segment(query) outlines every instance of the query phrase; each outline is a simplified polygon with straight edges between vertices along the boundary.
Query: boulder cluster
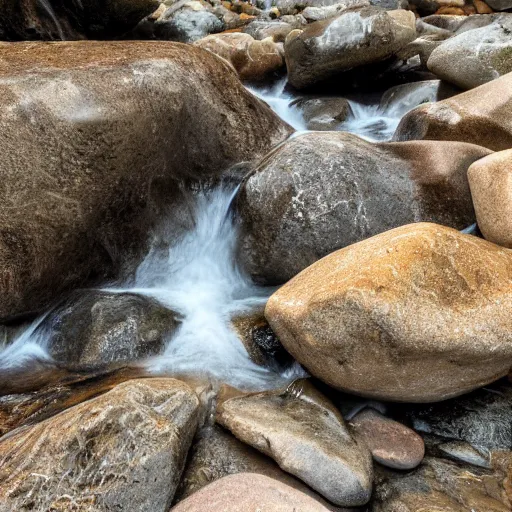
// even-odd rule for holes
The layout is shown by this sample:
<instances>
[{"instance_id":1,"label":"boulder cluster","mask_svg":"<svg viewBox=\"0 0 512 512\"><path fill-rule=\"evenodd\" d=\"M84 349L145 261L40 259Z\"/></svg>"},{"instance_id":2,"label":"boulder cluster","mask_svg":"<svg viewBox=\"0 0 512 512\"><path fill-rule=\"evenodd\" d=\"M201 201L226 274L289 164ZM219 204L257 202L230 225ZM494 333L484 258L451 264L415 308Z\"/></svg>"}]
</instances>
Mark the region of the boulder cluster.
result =
<instances>
[{"instance_id":1,"label":"boulder cluster","mask_svg":"<svg viewBox=\"0 0 512 512\"><path fill-rule=\"evenodd\" d=\"M512 511L512 0L297 0L247 1L193 0L0 0L0 512L39 511L110 512L508 512ZM190 372L157 370L147 362L161 356L184 324L183 310L140 290L113 286L130 281L147 252L157 247L169 261L177 255L163 242L182 240L195 227L188 210L198 191L230 185L232 194L225 220L233 230L233 261L222 262L260 294L250 305L228 310L223 317L248 365L275 380L257 389ZM390 140L375 142L339 128L355 117L354 90L379 94L378 113L393 111L400 120ZM309 131L298 133L246 87L285 75L294 97L288 108L301 114Z\"/></svg>"}]
</instances>

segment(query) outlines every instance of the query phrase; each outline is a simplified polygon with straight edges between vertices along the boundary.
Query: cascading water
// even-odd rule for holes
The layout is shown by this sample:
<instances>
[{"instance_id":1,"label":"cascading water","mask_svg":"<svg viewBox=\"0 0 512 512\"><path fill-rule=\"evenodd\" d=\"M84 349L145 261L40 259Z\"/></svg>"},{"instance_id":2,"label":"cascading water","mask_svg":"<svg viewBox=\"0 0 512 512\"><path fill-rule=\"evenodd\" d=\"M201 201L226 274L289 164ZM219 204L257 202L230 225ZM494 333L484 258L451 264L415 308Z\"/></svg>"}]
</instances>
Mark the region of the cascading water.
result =
<instances>
[{"instance_id":1,"label":"cascading water","mask_svg":"<svg viewBox=\"0 0 512 512\"><path fill-rule=\"evenodd\" d=\"M391 139L402 117L415 107L426 102L435 101L437 90L429 84L425 83L396 98L391 97L386 103L364 103L347 98L351 107L352 112L346 120L338 125L338 130L353 133L370 141L386 141ZM263 88L248 87L250 91L269 105L279 117L289 124L297 131L307 131L307 126L300 109L292 104L296 97L286 90L287 81L285 77L272 86Z\"/></svg>"},{"instance_id":2,"label":"cascading water","mask_svg":"<svg viewBox=\"0 0 512 512\"><path fill-rule=\"evenodd\" d=\"M279 372L257 365L251 361L244 347L230 323L233 317L263 307L272 290L254 285L249 276L242 271L236 263L235 254L238 230L230 209L235 192L231 189L221 188L197 194L193 208L194 227L183 235L175 244L170 246L158 239L138 268L133 279L121 287L107 289L108 291L136 293L154 298L181 317L181 324L177 331L168 341L164 353L143 363L153 372L174 375L207 376L243 389L258 389L273 388L306 374L298 364ZM51 359L46 350L50 333L45 329L43 316L0 353L0 369L24 365L30 358Z\"/></svg>"},{"instance_id":3,"label":"cascading water","mask_svg":"<svg viewBox=\"0 0 512 512\"><path fill-rule=\"evenodd\" d=\"M62 41L66 40L65 34L59 21L49 1L50 0L38 0L39 5L43 8L47 15L50 17L54 24L60 39Z\"/></svg>"}]
</instances>

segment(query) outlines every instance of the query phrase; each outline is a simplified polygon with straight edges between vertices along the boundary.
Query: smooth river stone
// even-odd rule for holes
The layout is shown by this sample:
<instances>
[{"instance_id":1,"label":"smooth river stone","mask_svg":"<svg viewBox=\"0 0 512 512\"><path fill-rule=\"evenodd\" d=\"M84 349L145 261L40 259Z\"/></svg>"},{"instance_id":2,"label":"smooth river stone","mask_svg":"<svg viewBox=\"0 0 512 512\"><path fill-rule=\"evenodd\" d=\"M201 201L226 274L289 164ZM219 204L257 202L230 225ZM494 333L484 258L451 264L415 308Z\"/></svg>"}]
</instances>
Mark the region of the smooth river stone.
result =
<instances>
[{"instance_id":1,"label":"smooth river stone","mask_svg":"<svg viewBox=\"0 0 512 512\"><path fill-rule=\"evenodd\" d=\"M502 246L512 248L512 149L492 154L472 164L468 171L469 182L479 228L486 239Z\"/></svg>"},{"instance_id":2,"label":"smooth river stone","mask_svg":"<svg viewBox=\"0 0 512 512\"><path fill-rule=\"evenodd\" d=\"M396 469L412 469L419 465L423 459L425 452L424 440L411 429L402 424L384 416L375 410L368 408L359 413L348 423L354 435L361 439L369 448L375 460L385 466Z\"/></svg>"},{"instance_id":3,"label":"smooth river stone","mask_svg":"<svg viewBox=\"0 0 512 512\"><path fill-rule=\"evenodd\" d=\"M408 402L427 402L438 401L466 393L507 375L512 365L512 252L479 238L437 224L417 223L394 229L335 252L312 265L282 287L270 297L264 313L270 325L285 347L310 373L335 388L372 398Z\"/></svg>"},{"instance_id":4,"label":"smooth river stone","mask_svg":"<svg viewBox=\"0 0 512 512\"><path fill-rule=\"evenodd\" d=\"M222 478L210 484L192 495L171 509L171 512L264 512L329 512L329 509L305 494L279 481L260 474L246 473L239 473Z\"/></svg>"},{"instance_id":5,"label":"smooth river stone","mask_svg":"<svg viewBox=\"0 0 512 512\"><path fill-rule=\"evenodd\" d=\"M334 504L342 506L362 506L370 499L372 484L372 464L371 455L365 445L352 438L339 411L306 380L297 380L285 390L251 394L229 398L219 404L217 411L217 421L241 440L273 458L283 470L295 475Z\"/></svg>"}]
</instances>

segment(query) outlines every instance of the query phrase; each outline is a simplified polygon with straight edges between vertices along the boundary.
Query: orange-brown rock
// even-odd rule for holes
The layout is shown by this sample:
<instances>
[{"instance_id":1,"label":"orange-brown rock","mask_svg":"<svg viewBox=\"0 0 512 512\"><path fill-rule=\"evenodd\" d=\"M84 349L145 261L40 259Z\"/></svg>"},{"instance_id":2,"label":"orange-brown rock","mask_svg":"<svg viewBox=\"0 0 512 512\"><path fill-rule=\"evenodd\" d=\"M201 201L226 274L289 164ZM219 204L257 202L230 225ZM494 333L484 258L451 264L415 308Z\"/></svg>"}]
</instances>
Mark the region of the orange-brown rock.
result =
<instances>
[{"instance_id":1,"label":"orange-brown rock","mask_svg":"<svg viewBox=\"0 0 512 512\"><path fill-rule=\"evenodd\" d=\"M0 511L7 512L22 510L83 510L98 511L122 509L137 512L168 512L183 467L187 451L197 426L199 401L192 389L182 382L172 379L145 379L130 381L119 385L109 392L97 398L87 401L32 427L15 431L0 441Z\"/></svg>"},{"instance_id":2,"label":"orange-brown rock","mask_svg":"<svg viewBox=\"0 0 512 512\"><path fill-rule=\"evenodd\" d=\"M512 149L492 154L472 164L467 172L479 228L486 239L497 244L507 247L512 249Z\"/></svg>"},{"instance_id":3,"label":"orange-brown rock","mask_svg":"<svg viewBox=\"0 0 512 512\"><path fill-rule=\"evenodd\" d=\"M466 14L463 8L451 6L444 6L440 8L433 14L440 15L466 15Z\"/></svg>"},{"instance_id":4,"label":"orange-brown rock","mask_svg":"<svg viewBox=\"0 0 512 512\"><path fill-rule=\"evenodd\" d=\"M196 47L164 42L89 42L0 44L0 152L2 156L0 167L0 319L43 308L63 291L88 279L96 279L115 274L124 263L144 248L148 229L165 201L170 201L178 179L218 175L233 163L257 157L288 136L291 130L263 103L245 90L230 66L210 53Z\"/></svg>"},{"instance_id":5,"label":"orange-brown rock","mask_svg":"<svg viewBox=\"0 0 512 512\"><path fill-rule=\"evenodd\" d=\"M219 34L210 35L194 43L195 45L207 50L223 58L233 65L242 80L261 80L284 66L284 60L278 46L271 37L261 40L255 40L251 35L244 33L233 33L229 34L223 33Z\"/></svg>"},{"instance_id":6,"label":"orange-brown rock","mask_svg":"<svg viewBox=\"0 0 512 512\"><path fill-rule=\"evenodd\" d=\"M492 14L494 11L489 5L482 0L473 0L473 4L478 14Z\"/></svg>"},{"instance_id":7,"label":"orange-brown rock","mask_svg":"<svg viewBox=\"0 0 512 512\"><path fill-rule=\"evenodd\" d=\"M328 508L307 495L279 481L260 474L246 473L239 473L222 478L210 484L172 508L170 512L255 512L259 511L272 512L328 512Z\"/></svg>"},{"instance_id":8,"label":"orange-brown rock","mask_svg":"<svg viewBox=\"0 0 512 512\"><path fill-rule=\"evenodd\" d=\"M429 140L446 140L468 142L489 148L496 151L512 148L512 72L466 92L436 103L423 105L413 110L403 117L394 136L394 140L403 141L424 139Z\"/></svg>"},{"instance_id":9,"label":"orange-brown rock","mask_svg":"<svg viewBox=\"0 0 512 512\"><path fill-rule=\"evenodd\" d=\"M424 402L441 400L470 391L507 375L512 364L512 253L491 243L440 225L419 223L396 228L333 253L309 267L272 295L266 306L266 318L287 350L314 375L334 387L365 396L397 401Z\"/></svg>"}]
</instances>

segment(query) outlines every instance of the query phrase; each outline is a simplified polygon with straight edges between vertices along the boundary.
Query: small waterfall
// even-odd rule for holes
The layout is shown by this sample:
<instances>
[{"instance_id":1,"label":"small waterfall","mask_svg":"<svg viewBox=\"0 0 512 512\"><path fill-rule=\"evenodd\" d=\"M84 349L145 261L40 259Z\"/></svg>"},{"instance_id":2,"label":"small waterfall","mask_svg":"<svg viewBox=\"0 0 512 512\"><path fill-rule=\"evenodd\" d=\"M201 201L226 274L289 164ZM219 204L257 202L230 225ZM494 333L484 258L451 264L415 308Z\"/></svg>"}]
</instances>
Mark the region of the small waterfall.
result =
<instances>
[{"instance_id":1,"label":"small waterfall","mask_svg":"<svg viewBox=\"0 0 512 512\"><path fill-rule=\"evenodd\" d=\"M45 11L54 23L59 36L60 40L65 41L66 39L64 32L60 23L49 1L50 0L37 0L39 4Z\"/></svg>"},{"instance_id":2,"label":"small waterfall","mask_svg":"<svg viewBox=\"0 0 512 512\"><path fill-rule=\"evenodd\" d=\"M152 248L137 269L134 278L120 287L104 289L110 292L128 292L152 297L176 313L181 320L181 325L168 341L164 353L147 361L146 366L156 373L210 377L243 389L262 389L278 387L292 380L306 375L298 363L280 373L257 365L251 361L244 346L231 326L231 319L238 314L252 312L257 308L262 308L273 290L254 285L249 276L240 269L235 258L238 229L230 207L236 192L222 187L211 191L197 194L192 210L194 227L171 246L166 241L156 237ZM42 317L0 353L0 368L22 367L31 359L51 359L46 350L49 336Z\"/></svg>"},{"instance_id":3,"label":"small waterfall","mask_svg":"<svg viewBox=\"0 0 512 512\"><path fill-rule=\"evenodd\" d=\"M389 97L385 103L364 103L350 99L348 99L353 113L343 122L339 124L338 130L353 133L370 141L387 141L391 139L402 117L411 110L421 104L436 99L437 89L428 82L417 87L413 87L410 92L400 95L396 98ZM298 131L307 131L307 126L300 109L291 104L297 98L285 90L287 83L286 78L269 87L263 88L247 87L250 91L269 105L279 117L285 121Z\"/></svg>"}]
</instances>

